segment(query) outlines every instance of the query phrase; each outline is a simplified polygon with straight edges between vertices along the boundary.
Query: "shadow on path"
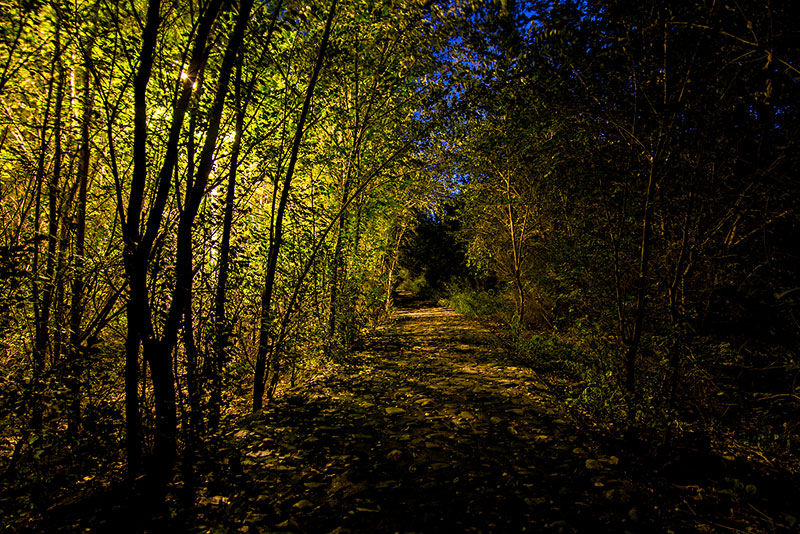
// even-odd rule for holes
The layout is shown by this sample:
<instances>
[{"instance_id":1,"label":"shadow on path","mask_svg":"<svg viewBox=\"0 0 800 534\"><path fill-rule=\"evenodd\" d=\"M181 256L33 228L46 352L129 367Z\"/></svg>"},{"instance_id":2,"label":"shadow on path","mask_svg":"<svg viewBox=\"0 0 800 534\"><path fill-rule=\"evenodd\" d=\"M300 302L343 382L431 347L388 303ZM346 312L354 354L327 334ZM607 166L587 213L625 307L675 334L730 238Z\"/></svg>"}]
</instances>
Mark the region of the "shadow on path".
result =
<instances>
[{"instance_id":1,"label":"shadow on path","mask_svg":"<svg viewBox=\"0 0 800 534\"><path fill-rule=\"evenodd\" d=\"M654 457L633 449L622 455L619 442L603 441L606 454L594 439L581 431L587 427L570 418L536 373L502 348L503 344L485 326L407 295L401 297L392 323L376 331L363 348L321 376L280 397L210 447L198 462L200 493L190 500L182 482L175 482L166 500L155 497L139 479L131 489L124 483L86 496L77 492L18 527L19 532L86 532L295 533L604 532L660 533L681 532L797 532L798 477L758 465L749 456L741 460L714 455Z\"/></svg>"},{"instance_id":2,"label":"shadow on path","mask_svg":"<svg viewBox=\"0 0 800 534\"><path fill-rule=\"evenodd\" d=\"M625 482L617 476L618 458L599 455L589 441L566 419L533 371L512 364L491 331L444 308L427 306L405 297L392 325L381 329L350 364L272 403L231 438L241 460L241 477L245 490L234 496L205 495L206 505L224 507L224 521L233 532L487 532L636 530ZM221 527L219 513L209 513L208 520Z\"/></svg>"}]
</instances>

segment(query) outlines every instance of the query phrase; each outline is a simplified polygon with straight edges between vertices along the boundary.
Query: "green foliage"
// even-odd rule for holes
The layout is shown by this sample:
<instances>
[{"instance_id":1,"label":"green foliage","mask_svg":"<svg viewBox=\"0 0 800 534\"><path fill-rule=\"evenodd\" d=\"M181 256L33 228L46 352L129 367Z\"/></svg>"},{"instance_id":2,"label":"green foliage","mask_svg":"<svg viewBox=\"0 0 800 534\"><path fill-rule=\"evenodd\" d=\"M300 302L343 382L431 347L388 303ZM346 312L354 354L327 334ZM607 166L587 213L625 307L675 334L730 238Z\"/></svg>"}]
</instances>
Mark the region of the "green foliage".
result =
<instances>
[{"instance_id":1,"label":"green foliage","mask_svg":"<svg viewBox=\"0 0 800 534\"><path fill-rule=\"evenodd\" d=\"M435 51L452 31L439 20L433 33L431 5L411 4L388 10L355 0L340 2L300 143L294 178L290 187L271 306L263 310L264 266L275 243L276 199L280 198L299 110L320 45L330 1L283 6L272 29L275 2L256 2L224 102L208 183L193 193L201 199L187 239L180 233L204 141L211 135L214 97L225 68L222 60L239 12L225 3L201 52L201 75L193 82L184 118L177 114L198 34L198 11L183 1L163 3L143 109L134 100L148 3L36 2L0 4L0 95L6 115L0 133L0 366L0 470L13 462L20 473L41 468L65 451L100 458L115 466L123 441L126 368L126 305L131 297L131 249L148 227L154 243L142 262L146 306L132 318L143 320L147 340L176 345L157 357L169 360L177 426L186 441L205 426L216 401L223 420L241 415L253 384L253 366L264 316L271 359L269 370L278 390L308 378L336 351L347 351L381 320L396 284L399 248L415 212L443 188L423 169L416 152L436 125L419 121L418 110L435 108L440 88L422 82L436 67ZM131 352L137 396L127 399L143 422L142 454L152 454L156 416L155 362L145 350ZM222 318L217 303L223 260L221 243L227 206L232 215ZM135 185L142 185L141 217L134 229L130 213ZM191 271L179 271L179 246L190 241ZM191 291L185 310L171 310L183 283ZM144 159L134 152L134 139L145 139ZM144 134L134 131L134 114L144 117ZM85 221L80 218L83 180L86 184ZM133 173L142 169L143 184L136 184ZM229 203L228 178L235 173ZM59 437L47 449L38 445Z\"/></svg>"},{"instance_id":2,"label":"green foliage","mask_svg":"<svg viewBox=\"0 0 800 534\"><path fill-rule=\"evenodd\" d=\"M503 19L493 7L477 8L471 21L475 29L454 63L472 57L469 69L453 66L454 76L473 89L465 98L472 106L460 118L466 133L449 153L464 177L458 188L460 234L472 272L492 273L515 293L518 330L513 335L521 352L556 365L581 386L567 396L616 422L633 421L661 440L674 425L701 426L725 433L766 423L783 442L797 443L779 423L790 403L766 401L758 408L743 391L761 390L764 398L783 399L794 391L779 375L788 376L798 348L796 313L790 298L785 308L774 298L796 285L786 275L796 272L798 249L789 226L797 224L796 139L787 134L798 119L796 68L785 60L789 43L756 51L745 44L776 34L768 21L785 12L786 5L736 7L724 1L708 10L693 4L660 7L622 1L601 4L558 2L545 11L519 9ZM545 333L530 335L525 331L532 326ZM774 366L775 376L759 371ZM570 353L560 343L579 347Z\"/></svg>"},{"instance_id":3,"label":"green foliage","mask_svg":"<svg viewBox=\"0 0 800 534\"><path fill-rule=\"evenodd\" d=\"M399 287L404 290L420 296L429 296L431 295L429 287L424 275L413 277L406 269L402 269L399 274L401 281Z\"/></svg>"},{"instance_id":4,"label":"green foliage","mask_svg":"<svg viewBox=\"0 0 800 534\"><path fill-rule=\"evenodd\" d=\"M450 284L446 289L445 297L442 298L440 302L462 315L469 317L488 318L496 317L507 310L507 300L500 294L493 290L476 290L454 284Z\"/></svg>"},{"instance_id":5,"label":"green foliage","mask_svg":"<svg viewBox=\"0 0 800 534\"><path fill-rule=\"evenodd\" d=\"M212 108L237 10L226 9L213 20L199 78L189 85L186 78L198 30L197 11L184 0L164 3L144 103L134 101L148 2L0 2L0 275L0 469L10 465L49 488L66 482L48 478L49 464L70 453L113 461L121 446L125 376L136 378L130 404L144 421L143 453L152 452L155 395L152 360L132 349L126 376L126 304L133 298L130 253L149 226L154 245L141 260L145 305L143 336L173 344L163 355L175 394L174 408L184 437L203 427L218 388L223 419L244 411L258 350L269 349L269 380L279 391L355 345L387 313L396 286L442 301L464 315L505 319L519 357L562 374L565 400L609 422L635 421L655 436L679 427L730 433L777 453L798 453L798 256L798 86L792 10L785 4L608 2L492 3L413 2L391 7L358 0L341 1L300 141L294 179L283 188L292 144L331 2L289 3L273 18L274 2L256 2L223 103L209 180L191 193L204 140L214 134ZM270 251L278 256L270 306L261 306ZM135 171L141 171L142 219L131 221ZM288 199L281 237L276 240L276 207L283 194ZM184 228L189 194L200 196L197 216ZM222 238L230 214L230 256L223 270ZM191 268L179 273L179 244L188 244ZM177 104L192 85L185 117L177 123ZM134 152L134 139L144 140L144 156ZM172 306L188 287L186 307Z\"/></svg>"},{"instance_id":6,"label":"green foliage","mask_svg":"<svg viewBox=\"0 0 800 534\"><path fill-rule=\"evenodd\" d=\"M583 414L589 415L595 422L611 427L619 425L624 421L624 391L617 377L612 354L607 351L604 355L598 351L590 332L586 331L579 337L572 337L554 332L546 333L534 333L521 326L516 318L510 326L511 342L518 355L531 366L557 379L551 386L566 403Z\"/></svg>"}]
</instances>

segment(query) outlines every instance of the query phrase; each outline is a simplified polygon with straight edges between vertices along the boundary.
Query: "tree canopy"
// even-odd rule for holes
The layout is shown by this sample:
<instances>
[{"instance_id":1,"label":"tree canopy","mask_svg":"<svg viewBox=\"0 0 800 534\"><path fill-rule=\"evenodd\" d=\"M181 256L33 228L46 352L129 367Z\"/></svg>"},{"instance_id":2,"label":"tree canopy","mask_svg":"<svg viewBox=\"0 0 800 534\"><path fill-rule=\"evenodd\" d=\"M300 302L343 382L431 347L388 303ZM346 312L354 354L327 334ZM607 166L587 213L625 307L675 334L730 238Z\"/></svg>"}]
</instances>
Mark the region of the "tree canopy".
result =
<instances>
[{"instance_id":1,"label":"tree canopy","mask_svg":"<svg viewBox=\"0 0 800 534\"><path fill-rule=\"evenodd\" d=\"M732 436L774 457L797 458L799 433L798 290L800 39L791 2L464 1L133 0L0 1L0 426L0 489L27 479L40 493L11 496L1 508L19 512L54 494L94 460L134 478L146 473L161 492L175 476L191 487L194 462L226 427L349 353L387 315L399 283L469 314L495 318L519 354L564 376L564 402L628 439L668 445L682 435ZM48 467L74 454L76 467L59 479Z\"/></svg>"}]
</instances>

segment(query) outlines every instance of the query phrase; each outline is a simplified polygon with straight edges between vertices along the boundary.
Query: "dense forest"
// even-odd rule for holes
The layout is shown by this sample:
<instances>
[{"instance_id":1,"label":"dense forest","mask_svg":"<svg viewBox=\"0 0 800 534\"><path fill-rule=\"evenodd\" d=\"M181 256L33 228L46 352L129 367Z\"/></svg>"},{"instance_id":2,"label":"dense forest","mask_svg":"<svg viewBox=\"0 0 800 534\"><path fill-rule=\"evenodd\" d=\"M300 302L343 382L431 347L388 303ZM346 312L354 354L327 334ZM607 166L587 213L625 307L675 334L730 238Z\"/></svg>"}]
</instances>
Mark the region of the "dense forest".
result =
<instances>
[{"instance_id":1,"label":"dense forest","mask_svg":"<svg viewBox=\"0 0 800 534\"><path fill-rule=\"evenodd\" d=\"M162 500L183 490L184 506L203 479L203 461L217 456L222 437L289 391L349 361L379 325L391 319L397 291L411 292L492 326L511 354L550 377L558 401L597 432L634 450L669 457L712 449L797 473L800 448L800 205L800 30L793 1L678 0L673 2L461 0L130 0L1 0L0 15L0 511L3 526L26 525L64 497L141 484Z\"/></svg>"}]
</instances>

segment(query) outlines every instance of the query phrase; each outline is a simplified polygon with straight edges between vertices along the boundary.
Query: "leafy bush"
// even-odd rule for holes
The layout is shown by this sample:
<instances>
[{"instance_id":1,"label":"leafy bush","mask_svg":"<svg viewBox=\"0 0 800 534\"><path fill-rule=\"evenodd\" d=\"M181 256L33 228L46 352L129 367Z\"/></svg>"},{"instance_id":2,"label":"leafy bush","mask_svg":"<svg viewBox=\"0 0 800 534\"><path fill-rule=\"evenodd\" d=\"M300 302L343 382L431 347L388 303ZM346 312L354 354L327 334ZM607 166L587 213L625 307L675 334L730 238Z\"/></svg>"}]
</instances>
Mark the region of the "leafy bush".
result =
<instances>
[{"instance_id":1,"label":"leafy bush","mask_svg":"<svg viewBox=\"0 0 800 534\"><path fill-rule=\"evenodd\" d=\"M458 313L467 317L497 317L506 309L507 305L506 299L501 295L497 294L494 290L475 290L452 284L446 288L446 296L439 301L444 305L451 308Z\"/></svg>"},{"instance_id":2,"label":"leafy bush","mask_svg":"<svg viewBox=\"0 0 800 534\"><path fill-rule=\"evenodd\" d=\"M417 276L413 276L408 270L403 268L399 272L398 277L401 281L399 285L399 288L417 295L423 296L427 296L429 292L429 287L424 274Z\"/></svg>"}]
</instances>

